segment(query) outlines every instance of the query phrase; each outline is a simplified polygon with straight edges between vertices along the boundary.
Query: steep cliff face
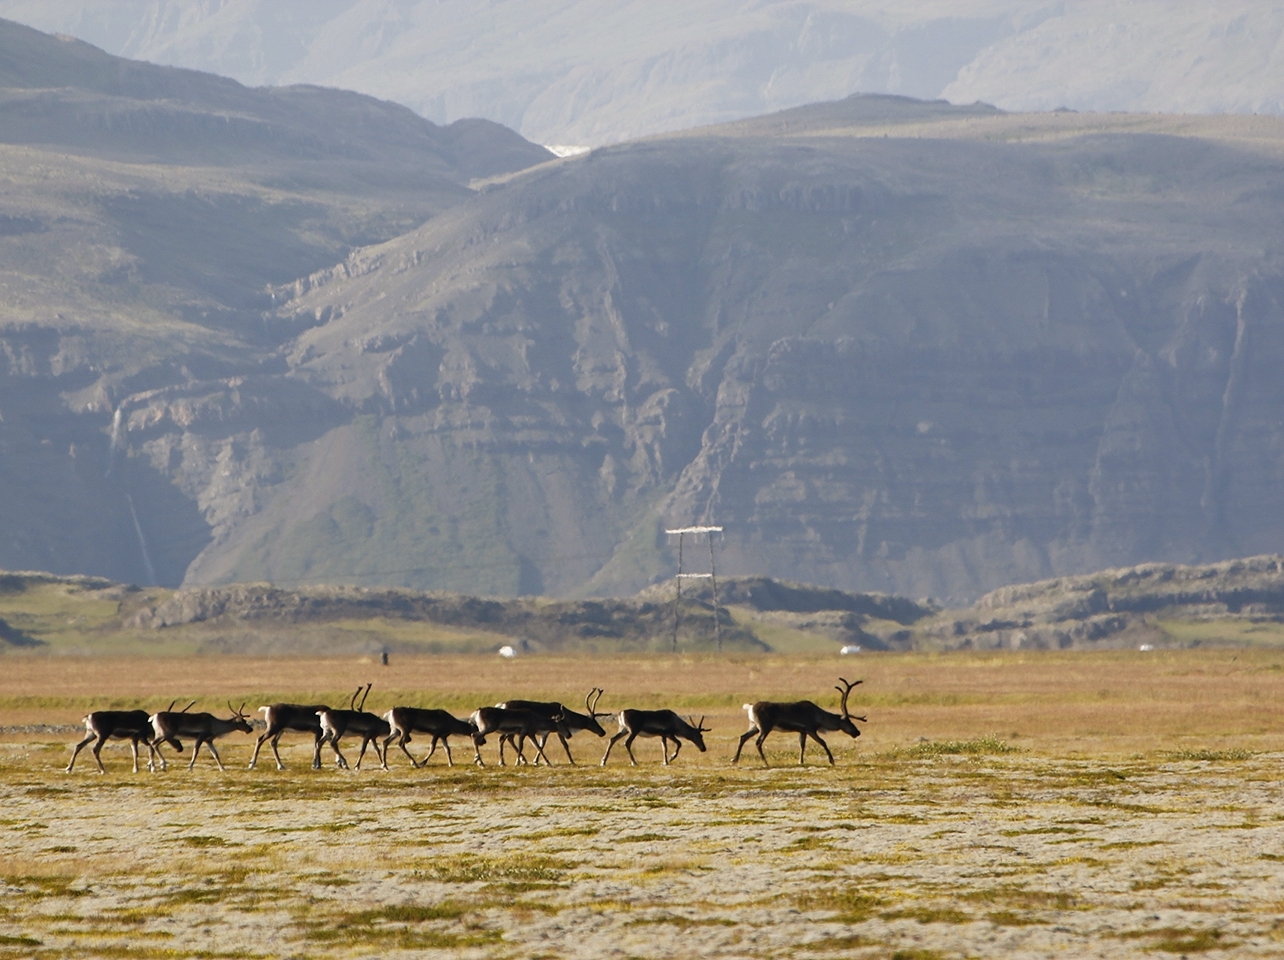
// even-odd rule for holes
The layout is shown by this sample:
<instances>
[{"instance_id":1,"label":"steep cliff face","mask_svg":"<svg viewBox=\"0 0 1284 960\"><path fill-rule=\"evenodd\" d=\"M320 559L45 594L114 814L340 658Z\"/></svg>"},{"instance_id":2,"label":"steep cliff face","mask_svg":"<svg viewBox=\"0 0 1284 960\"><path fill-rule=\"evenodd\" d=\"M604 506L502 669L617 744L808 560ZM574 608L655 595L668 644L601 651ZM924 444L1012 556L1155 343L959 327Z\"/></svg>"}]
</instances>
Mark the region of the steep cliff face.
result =
<instances>
[{"instance_id":1,"label":"steep cliff face","mask_svg":"<svg viewBox=\"0 0 1284 960\"><path fill-rule=\"evenodd\" d=\"M469 181L548 160L550 153L493 123L472 120L440 128L398 106L355 94L313 88L249 89L224 78L114 58L91 46L0 21L0 566L102 574L143 583L179 584L192 558L255 507L255 485L275 477L282 461L276 450L331 426L335 401L302 383L285 379L276 350L301 330L275 320L270 288L332 264L358 246L393 238L470 195ZM290 321L315 325L321 316Z\"/></svg>"},{"instance_id":2,"label":"steep cliff face","mask_svg":"<svg viewBox=\"0 0 1284 960\"><path fill-rule=\"evenodd\" d=\"M673 569L674 558L664 525L712 520L728 527L719 549L724 570L961 601L999 584L1146 560L1196 561L1276 549L1284 535L1281 507L1280 266L1273 243L1281 200L1269 155L1282 131L1268 123L1246 140L1233 121L1200 120L1199 135L1127 131L1118 118L1000 116L989 110L860 99L750 124L616 148L519 177L405 235L294 286L278 318L321 317L288 348L288 375L356 412L348 422L288 451L280 481L256 487L260 509L200 555L188 581L340 578L498 592L628 592Z\"/></svg>"}]
</instances>

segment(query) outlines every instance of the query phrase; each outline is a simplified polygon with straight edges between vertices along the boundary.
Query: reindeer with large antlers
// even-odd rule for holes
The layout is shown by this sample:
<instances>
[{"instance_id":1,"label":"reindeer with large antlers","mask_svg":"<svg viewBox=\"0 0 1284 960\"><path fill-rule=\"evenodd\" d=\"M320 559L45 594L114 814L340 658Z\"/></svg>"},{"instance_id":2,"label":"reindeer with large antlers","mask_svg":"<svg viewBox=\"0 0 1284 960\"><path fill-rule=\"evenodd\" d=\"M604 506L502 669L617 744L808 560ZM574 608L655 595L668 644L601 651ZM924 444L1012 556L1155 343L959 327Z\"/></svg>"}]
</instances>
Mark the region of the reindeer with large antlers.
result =
<instances>
[{"instance_id":1,"label":"reindeer with large antlers","mask_svg":"<svg viewBox=\"0 0 1284 960\"><path fill-rule=\"evenodd\" d=\"M358 771L368 746L373 743L382 768L387 771L386 752L381 751L379 739L391 735L391 727L388 721L378 715L364 711L364 705L373 684L366 683L363 694L360 685L352 696L348 710L326 708L318 711L324 739L329 742L336 756L338 765L343 769L348 769L348 763L339 749L338 742L348 732L363 737L356 767ZM361 695L361 703L357 704L357 695Z\"/></svg>"},{"instance_id":2,"label":"reindeer with large antlers","mask_svg":"<svg viewBox=\"0 0 1284 960\"><path fill-rule=\"evenodd\" d=\"M205 744L221 770L225 770L213 741L233 731L252 733L254 728L243 712L245 704L239 709L233 708L229 701L228 706L233 715L226 720L207 713L188 714L184 711L176 712L172 710L160 711L149 718L155 737L156 755L160 758L162 771L168 767L159 748L162 743L171 743L181 752L180 737L189 737L194 739L193 753L187 769L192 770L201 746Z\"/></svg>"},{"instance_id":3,"label":"reindeer with large antlers","mask_svg":"<svg viewBox=\"0 0 1284 960\"><path fill-rule=\"evenodd\" d=\"M284 703L276 703L258 708L265 714L267 729L258 739L248 769L255 769L260 748L268 740L279 771L284 769L278 750L278 743L282 735L289 730L311 733L314 738L314 753L312 769L321 769L320 753L323 734L320 723L319 714L330 709L327 705L303 705Z\"/></svg>"},{"instance_id":4,"label":"reindeer with large antlers","mask_svg":"<svg viewBox=\"0 0 1284 960\"><path fill-rule=\"evenodd\" d=\"M479 750L486 742L486 737L491 733L499 733L499 754L500 766L505 765L504 752L504 742L512 743L517 754L516 764L528 763L522 749L525 740L529 738L535 744L537 753L536 762L542 759L546 765L551 765L542 747L551 733L558 732L560 736L565 736L561 716L547 717L529 710L507 709L498 706L478 708L469 718L476 731L473 735L475 751L475 763L479 766L485 766Z\"/></svg>"},{"instance_id":5,"label":"reindeer with large antlers","mask_svg":"<svg viewBox=\"0 0 1284 960\"><path fill-rule=\"evenodd\" d=\"M152 744L153 731L148 713L144 710L124 711L95 711L85 716L86 737L76 745L66 772L71 773L79 753L85 746L96 739L92 752L100 774L106 772L100 757L101 748L108 739L129 740L133 759L133 772L138 774L138 746L140 742L145 744L149 749L148 769L153 770L156 751Z\"/></svg>"},{"instance_id":6,"label":"reindeer with large antlers","mask_svg":"<svg viewBox=\"0 0 1284 960\"><path fill-rule=\"evenodd\" d=\"M644 710L625 709L618 716L619 732L612 737L600 765L605 766L614 745L623 737L632 765L638 765L630 747L637 737L657 737L661 739L665 766L678 757L682 738L690 741L702 752L707 751L702 734L712 729L703 727L704 716L697 724L684 720L671 710L648 711ZM668 745L671 740L675 747L671 758L668 752Z\"/></svg>"},{"instance_id":7,"label":"reindeer with large antlers","mask_svg":"<svg viewBox=\"0 0 1284 960\"><path fill-rule=\"evenodd\" d=\"M568 740L578 731L590 732L599 737L603 737L607 734L598 721L598 717L608 717L613 714L596 712L596 707L605 690L594 687L586 696L586 715L571 710L559 702L542 702L523 700L508 700L495 705L500 709L523 710L538 714L551 720L560 716L561 721L555 730L571 764L576 764L569 749ZM514 743L514 747L521 756L522 743ZM544 747L549 734L545 733L539 747ZM513 735L505 734L504 738L512 742Z\"/></svg>"},{"instance_id":8,"label":"reindeer with large antlers","mask_svg":"<svg viewBox=\"0 0 1284 960\"><path fill-rule=\"evenodd\" d=\"M773 730L798 733L800 740L800 765L804 765L805 747L808 736L820 744L825 751L832 766L835 762L833 755L825 741L818 735L819 731L841 731L854 738L861 736L853 721L867 722L864 716L854 717L848 711L848 697L852 688L864 681L849 682L840 677L841 686L834 687L841 693L841 715L826 711L809 700L785 703L765 701L745 705L751 728L741 736L732 764L738 763L744 744L757 734L756 746L765 765L769 766L763 750L763 742Z\"/></svg>"}]
</instances>

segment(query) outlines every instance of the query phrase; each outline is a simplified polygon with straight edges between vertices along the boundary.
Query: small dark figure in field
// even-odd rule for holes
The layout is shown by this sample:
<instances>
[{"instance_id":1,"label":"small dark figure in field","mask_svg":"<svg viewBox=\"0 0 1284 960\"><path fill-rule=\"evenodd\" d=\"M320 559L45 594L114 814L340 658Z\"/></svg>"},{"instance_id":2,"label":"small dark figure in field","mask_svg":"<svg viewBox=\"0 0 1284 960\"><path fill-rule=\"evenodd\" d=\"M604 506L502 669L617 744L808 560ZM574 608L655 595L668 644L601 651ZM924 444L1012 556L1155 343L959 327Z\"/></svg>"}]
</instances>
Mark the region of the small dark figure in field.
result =
<instances>
[{"instance_id":1,"label":"small dark figure in field","mask_svg":"<svg viewBox=\"0 0 1284 960\"><path fill-rule=\"evenodd\" d=\"M823 739L818 735L818 731L841 731L856 739L861 734L853 721L867 722L865 717L852 717L848 711L848 696L853 687L863 682L859 680L851 683L840 677L841 687L835 687L841 694L841 716L824 710L810 701L782 703L766 701L742 705L748 714L751 728L741 736L732 764L737 763L744 745L752 737L757 736L756 745L765 765L769 766L762 745L767 736L774 730L799 733L800 742L800 765L804 764L805 747L808 736L820 744L825 751L832 766L835 762L831 751Z\"/></svg>"},{"instance_id":2,"label":"small dark figure in field","mask_svg":"<svg viewBox=\"0 0 1284 960\"><path fill-rule=\"evenodd\" d=\"M606 765L612 748L620 739L625 738L625 746L633 766L638 764L630 746L637 737L657 737L661 739L665 765L669 765L678 756L682 738L690 741L702 752L707 751L702 734L710 729L703 727L703 716L698 723L691 723L670 710L653 711L625 709L618 716L619 732L611 738L601 762L602 767ZM668 745L671 740L674 745L672 756L668 754Z\"/></svg>"}]
</instances>

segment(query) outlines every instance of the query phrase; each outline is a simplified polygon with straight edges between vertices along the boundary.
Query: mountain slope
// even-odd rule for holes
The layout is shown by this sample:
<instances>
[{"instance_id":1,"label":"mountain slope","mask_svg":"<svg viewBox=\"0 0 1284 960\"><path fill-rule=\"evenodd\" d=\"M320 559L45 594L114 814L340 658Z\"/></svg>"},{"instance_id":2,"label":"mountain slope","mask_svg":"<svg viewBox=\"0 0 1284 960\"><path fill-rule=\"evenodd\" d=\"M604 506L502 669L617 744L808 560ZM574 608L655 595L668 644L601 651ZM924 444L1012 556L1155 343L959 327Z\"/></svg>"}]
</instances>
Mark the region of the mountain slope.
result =
<instances>
[{"instance_id":1,"label":"mountain slope","mask_svg":"<svg viewBox=\"0 0 1284 960\"><path fill-rule=\"evenodd\" d=\"M1029 0L759 0L751 5L735 0L519 0L480 5L466 0L224 0L197 4L184 0L0 0L0 16L81 37L120 55L220 72L249 84L314 83L353 89L401 103L438 122L474 115L495 119L542 143L598 145L867 92L995 103L1007 110L1048 110L1275 113L1284 111L1284 9L1258 0L1072 0L1034 3Z\"/></svg>"},{"instance_id":2,"label":"mountain slope","mask_svg":"<svg viewBox=\"0 0 1284 960\"><path fill-rule=\"evenodd\" d=\"M263 392L276 346L299 331L264 321L273 304L270 288L339 260L356 246L389 239L470 196L469 181L547 160L549 153L491 122L465 121L441 129L401 107L354 94L310 88L252 91L224 78L121 60L88 46L0 20L0 472L0 555L11 565L176 583L210 536L197 504L163 472L137 471L112 440L112 418L121 398L162 387L212 391L227 400L226 415L241 402L323 413L333 404L297 382ZM138 512L153 515L160 530L145 551Z\"/></svg>"},{"instance_id":3,"label":"mountain slope","mask_svg":"<svg viewBox=\"0 0 1284 960\"><path fill-rule=\"evenodd\" d=\"M186 582L349 580L507 593L630 592L673 569L664 525L714 521L726 526L719 567L851 588L964 600L1003 583L1149 560L1191 561L1273 550L1284 535L1278 478L1282 466L1280 265L1274 239L1283 198L1273 184L1284 128L1278 120L1073 115L1018 116L897 99L860 98L611 149L519 175L401 237L293 286L277 320L322 316L287 351L288 375L354 413L339 426L268 458L278 479L254 483L256 513L223 528L189 570ZM131 441L161 467L186 436L172 404L157 397L127 409Z\"/></svg>"}]
</instances>

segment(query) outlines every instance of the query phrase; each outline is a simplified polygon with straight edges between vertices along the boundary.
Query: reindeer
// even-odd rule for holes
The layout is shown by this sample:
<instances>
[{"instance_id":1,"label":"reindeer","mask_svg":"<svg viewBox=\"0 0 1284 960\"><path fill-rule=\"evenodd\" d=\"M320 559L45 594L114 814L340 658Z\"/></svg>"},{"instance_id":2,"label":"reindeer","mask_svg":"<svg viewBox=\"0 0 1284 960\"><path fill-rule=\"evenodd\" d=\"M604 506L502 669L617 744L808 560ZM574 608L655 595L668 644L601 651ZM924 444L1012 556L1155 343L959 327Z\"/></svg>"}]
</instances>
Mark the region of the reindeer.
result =
<instances>
[{"instance_id":1,"label":"reindeer","mask_svg":"<svg viewBox=\"0 0 1284 960\"><path fill-rule=\"evenodd\" d=\"M848 697L852 688L864 681L849 682L839 677L842 686L835 687L841 694L841 715L826 711L810 701L783 703L764 701L742 705L748 714L750 729L741 736L732 764L738 763L743 745L752 737L757 735L756 745L765 765L769 766L762 745L767 736L774 730L799 733L800 742L800 765L804 765L805 746L808 736L820 744L825 751L832 766L835 762L833 755L825 741L818 735L818 731L841 731L854 738L861 736L853 721L867 722L864 716L854 717L848 713Z\"/></svg>"},{"instance_id":2,"label":"reindeer","mask_svg":"<svg viewBox=\"0 0 1284 960\"><path fill-rule=\"evenodd\" d=\"M475 751L475 764L485 767L479 748L486 743L486 736L493 732L500 733L499 746L500 765L505 765L504 752L505 741L513 742L511 738L520 738L513 744L517 754L517 763L528 763L521 749L525 739L530 738L535 744L537 753L536 762L542 758L547 766L551 764L544 752L543 743L551 733L556 732L565 737L560 714L550 718L528 710L506 709L499 707L481 707L471 715L470 720L476 730L473 736Z\"/></svg>"},{"instance_id":3,"label":"reindeer","mask_svg":"<svg viewBox=\"0 0 1284 960\"><path fill-rule=\"evenodd\" d=\"M269 741L278 769L284 769L277 746L282 734L289 730L312 733L314 737L314 753L312 769L321 769L320 753L323 736L319 716L320 712L330 710L326 705L302 705L283 703L276 703L258 708L260 712L264 712L267 729L258 739L248 769L255 769L260 749L265 741Z\"/></svg>"},{"instance_id":4,"label":"reindeer","mask_svg":"<svg viewBox=\"0 0 1284 960\"><path fill-rule=\"evenodd\" d=\"M580 714L567 708L558 702L542 702L523 700L508 700L495 705L501 709L526 710L551 719L560 715L562 720L556 732L563 746L570 763L576 765L569 749L568 740L578 731L588 731L601 738L606 735L597 718L612 716L608 713L597 713L595 709L605 690L594 688L586 696L586 714ZM520 741L513 746L520 754L522 745ZM548 734L545 734L540 746L545 746ZM512 735L505 735L504 739L512 741Z\"/></svg>"},{"instance_id":5,"label":"reindeer","mask_svg":"<svg viewBox=\"0 0 1284 960\"><path fill-rule=\"evenodd\" d=\"M601 762L602 767L606 765L611 751L616 742L626 737L625 746L633 766L638 764L631 750L632 742L639 736L661 738L665 766L678 756L681 743L680 738L689 740L702 752L707 751L702 734L712 729L703 727L704 716L697 724L684 720L671 710L650 711L625 709L618 716L619 732L611 738ZM675 746L671 758L668 753L668 744L671 740Z\"/></svg>"},{"instance_id":6,"label":"reindeer","mask_svg":"<svg viewBox=\"0 0 1284 960\"><path fill-rule=\"evenodd\" d=\"M190 737L194 739L193 753L187 769L192 770L201 746L206 745L221 771L225 769L212 741L235 730L251 734L254 728L243 712L245 704L239 709L233 708L229 701L228 706L234 716L227 719L220 719L209 713L187 714L186 710L177 712L170 710L157 712L149 718L153 730L156 754L160 759L162 772L168 768L165 759L159 748L162 743L171 743L181 752L182 748L177 738Z\"/></svg>"},{"instance_id":7,"label":"reindeer","mask_svg":"<svg viewBox=\"0 0 1284 960\"><path fill-rule=\"evenodd\" d=\"M323 708L317 712L323 732L323 739L329 742L336 756L338 765L343 769L348 769L348 763L339 749L338 742L348 732L362 736L362 743L356 766L358 771L368 746L373 743L382 768L387 771L386 753L381 751L378 738L390 736L391 728L389 722L375 714L364 712L364 705L373 683L366 683L364 690L359 686L352 696L349 710ZM357 695L361 695L361 704L357 704Z\"/></svg>"},{"instance_id":8,"label":"reindeer","mask_svg":"<svg viewBox=\"0 0 1284 960\"><path fill-rule=\"evenodd\" d=\"M76 745L66 772L71 773L80 751L92 741L97 740L92 751L99 773L106 774L99 753L108 739L129 739L133 760L133 773L138 774L138 746L140 742L146 744L149 750L148 769L153 770L156 751L152 744L153 732L149 715L145 710L124 711L95 711L85 716L86 737Z\"/></svg>"},{"instance_id":9,"label":"reindeer","mask_svg":"<svg viewBox=\"0 0 1284 960\"><path fill-rule=\"evenodd\" d=\"M460 720L447 711L439 709L424 709L409 707L394 707L383 716L392 731L383 744L385 758L390 744L394 739L416 768L426 765L440 742L444 745L449 765L454 766L448 740L451 735L473 736L477 729L470 720ZM416 762L405 745L412 741L412 733L424 733L432 737L430 750L422 761Z\"/></svg>"}]
</instances>

